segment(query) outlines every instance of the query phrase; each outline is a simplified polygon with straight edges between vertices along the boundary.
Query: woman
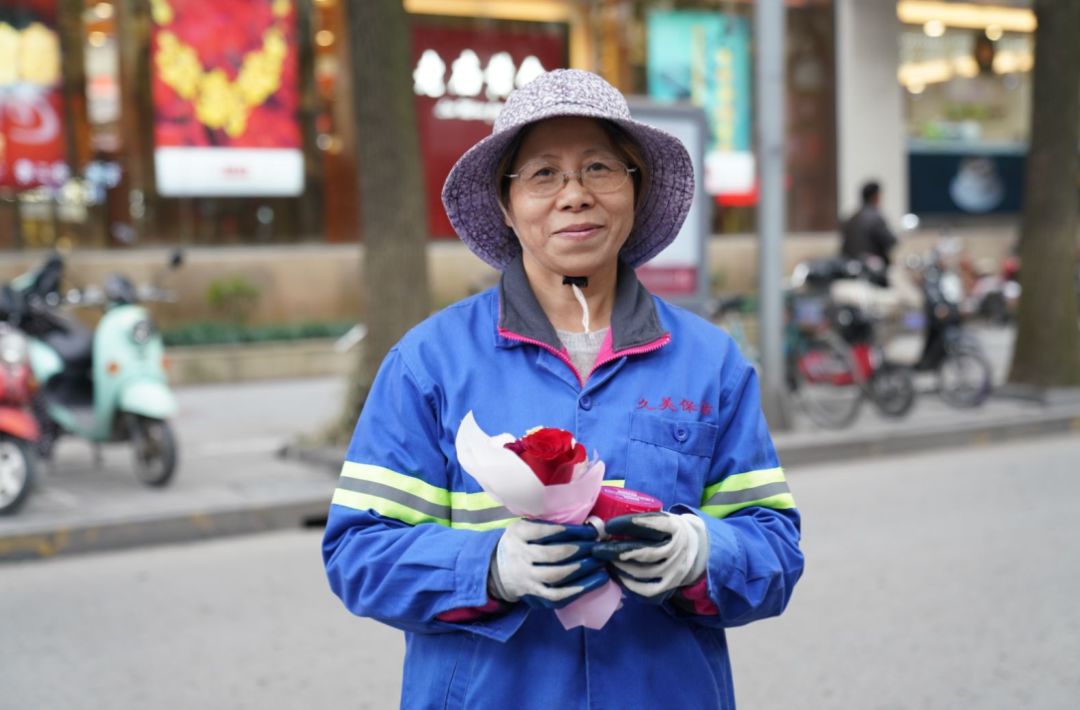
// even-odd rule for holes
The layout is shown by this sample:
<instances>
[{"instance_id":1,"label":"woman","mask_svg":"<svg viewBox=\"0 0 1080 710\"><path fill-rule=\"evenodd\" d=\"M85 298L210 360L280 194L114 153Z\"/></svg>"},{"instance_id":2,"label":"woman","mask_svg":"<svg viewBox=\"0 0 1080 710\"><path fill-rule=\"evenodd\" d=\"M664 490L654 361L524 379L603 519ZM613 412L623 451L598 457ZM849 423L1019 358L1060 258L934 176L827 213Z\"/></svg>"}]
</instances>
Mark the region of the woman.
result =
<instances>
[{"instance_id":1,"label":"woman","mask_svg":"<svg viewBox=\"0 0 1080 710\"><path fill-rule=\"evenodd\" d=\"M802 570L798 516L761 414L755 374L726 335L706 322L647 293L633 271L674 240L695 194L692 165L683 144L670 135L633 121L621 94L595 74L564 69L543 75L510 96L490 135L463 155L446 181L442 199L455 229L473 252L503 273L498 287L457 303L416 327L387 355L365 403L332 504L323 547L330 585L353 613L377 619L407 632L402 708L735 707L723 629L781 613ZM554 526L520 520L493 501L459 465L453 444L457 427L470 409L485 431L521 434L538 425L566 428L607 463L606 479L660 498L666 512L612 519L607 528L633 540L662 539L659 543L611 547L592 526ZM563 629L551 610L606 582L612 574L625 590L624 602L603 630Z\"/></svg>"}]
</instances>

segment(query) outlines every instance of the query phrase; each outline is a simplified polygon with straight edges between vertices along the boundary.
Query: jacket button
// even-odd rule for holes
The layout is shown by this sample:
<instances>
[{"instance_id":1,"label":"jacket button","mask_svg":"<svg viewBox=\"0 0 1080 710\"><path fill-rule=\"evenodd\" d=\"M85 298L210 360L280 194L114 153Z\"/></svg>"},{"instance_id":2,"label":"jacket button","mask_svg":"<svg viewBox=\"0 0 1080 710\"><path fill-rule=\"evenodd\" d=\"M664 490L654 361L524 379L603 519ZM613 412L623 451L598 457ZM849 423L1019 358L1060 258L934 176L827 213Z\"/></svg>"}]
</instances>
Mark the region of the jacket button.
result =
<instances>
[{"instance_id":1,"label":"jacket button","mask_svg":"<svg viewBox=\"0 0 1080 710\"><path fill-rule=\"evenodd\" d=\"M681 426L677 426L674 430L673 435L676 440L681 443L685 442L689 437L689 433L687 429Z\"/></svg>"},{"instance_id":2,"label":"jacket button","mask_svg":"<svg viewBox=\"0 0 1080 710\"><path fill-rule=\"evenodd\" d=\"M591 397L584 395L579 400L579 406L584 410L590 410L592 405Z\"/></svg>"}]
</instances>

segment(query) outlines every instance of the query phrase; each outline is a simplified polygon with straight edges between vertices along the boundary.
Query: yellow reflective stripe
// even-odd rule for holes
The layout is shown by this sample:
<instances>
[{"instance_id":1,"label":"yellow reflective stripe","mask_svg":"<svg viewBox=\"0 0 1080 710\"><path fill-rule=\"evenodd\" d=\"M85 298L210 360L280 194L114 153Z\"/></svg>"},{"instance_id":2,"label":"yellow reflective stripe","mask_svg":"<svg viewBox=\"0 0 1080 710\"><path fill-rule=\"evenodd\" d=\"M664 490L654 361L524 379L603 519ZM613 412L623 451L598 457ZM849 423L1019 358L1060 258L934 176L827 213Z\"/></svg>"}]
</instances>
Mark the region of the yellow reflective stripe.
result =
<instances>
[{"instance_id":1,"label":"yellow reflective stripe","mask_svg":"<svg viewBox=\"0 0 1080 710\"><path fill-rule=\"evenodd\" d=\"M722 518L734 512L751 506L766 507L774 509L788 509L796 507L794 499L788 487L782 468L776 467L730 475L720 482L708 487L704 493L701 507L704 512L715 517Z\"/></svg>"},{"instance_id":2,"label":"yellow reflective stripe","mask_svg":"<svg viewBox=\"0 0 1080 710\"><path fill-rule=\"evenodd\" d=\"M418 478L400 473L383 467L346 461L343 466L341 473L342 477L364 480L385 485L420 498L434 504L444 506L450 505L450 491L429 484Z\"/></svg>"},{"instance_id":3,"label":"yellow reflective stripe","mask_svg":"<svg viewBox=\"0 0 1080 710\"><path fill-rule=\"evenodd\" d=\"M413 525L424 523L434 523L446 526L450 526L450 521L445 519L426 514L402 504L380 497L354 491L338 488L333 495L332 503L358 510L366 510L370 509L383 516L395 519Z\"/></svg>"},{"instance_id":4,"label":"yellow reflective stripe","mask_svg":"<svg viewBox=\"0 0 1080 710\"><path fill-rule=\"evenodd\" d=\"M707 501L716 494L722 491L732 491L743 490L767 484L785 481L784 473L781 467L764 469L729 475L718 483L706 488L702 498L703 502Z\"/></svg>"},{"instance_id":5,"label":"yellow reflective stripe","mask_svg":"<svg viewBox=\"0 0 1080 710\"><path fill-rule=\"evenodd\" d=\"M450 504L453 509L457 510L476 511L499 507L502 505L485 492L470 493L450 492Z\"/></svg>"},{"instance_id":6,"label":"yellow reflective stripe","mask_svg":"<svg viewBox=\"0 0 1080 710\"><path fill-rule=\"evenodd\" d=\"M612 479L610 480L603 480L601 485L608 486L618 487L621 488L625 488L625 480L619 479Z\"/></svg>"},{"instance_id":7,"label":"yellow reflective stripe","mask_svg":"<svg viewBox=\"0 0 1080 710\"><path fill-rule=\"evenodd\" d=\"M723 518L741 509L753 506L782 510L783 509L791 509L796 507L793 496L788 492L755 500L725 505L702 505L702 511L716 518Z\"/></svg>"},{"instance_id":8,"label":"yellow reflective stripe","mask_svg":"<svg viewBox=\"0 0 1080 710\"><path fill-rule=\"evenodd\" d=\"M405 475L383 467L346 461L332 502L359 510L373 510L378 514L412 524L431 522L462 529L483 530L504 527L518 517L506 509L486 492L469 493L453 492L434 486L414 477Z\"/></svg>"},{"instance_id":9,"label":"yellow reflective stripe","mask_svg":"<svg viewBox=\"0 0 1080 710\"><path fill-rule=\"evenodd\" d=\"M513 521L519 519L518 515L503 519L482 523L452 522L451 527L458 529L481 531L504 528L510 525Z\"/></svg>"}]
</instances>

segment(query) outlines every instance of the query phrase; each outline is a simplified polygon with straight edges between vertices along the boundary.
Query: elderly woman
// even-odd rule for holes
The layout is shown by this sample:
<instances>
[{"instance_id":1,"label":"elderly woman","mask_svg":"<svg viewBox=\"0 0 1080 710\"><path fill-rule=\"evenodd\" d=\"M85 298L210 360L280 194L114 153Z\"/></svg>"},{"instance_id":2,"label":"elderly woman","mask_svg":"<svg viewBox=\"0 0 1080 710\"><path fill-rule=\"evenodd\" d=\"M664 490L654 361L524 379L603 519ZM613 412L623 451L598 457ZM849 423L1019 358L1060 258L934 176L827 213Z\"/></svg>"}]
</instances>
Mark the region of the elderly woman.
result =
<instances>
[{"instance_id":1,"label":"elderly woman","mask_svg":"<svg viewBox=\"0 0 1080 710\"><path fill-rule=\"evenodd\" d=\"M459 160L443 187L443 205L463 241L475 254L502 272L499 286L443 310L412 330L386 357L364 406L330 510L323 554L331 586L349 610L404 630L407 642L401 705L406 708L582 708L735 707L724 629L782 612L803 569L798 515L761 413L755 373L722 330L649 294L633 272L675 239L695 193L692 161L677 138L632 120L623 96L597 75L575 69L545 74L511 95L492 132ZM606 462L606 480L662 500L665 512L615 518L607 526L622 538L618 544L600 541L593 525L555 526L519 519L490 499L460 466L454 446L456 428L470 409L486 429L520 434L539 424L569 430ZM601 630L563 629L553 610L608 581L610 575L626 590L622 607Z\"/></svg>"}]
</instances>

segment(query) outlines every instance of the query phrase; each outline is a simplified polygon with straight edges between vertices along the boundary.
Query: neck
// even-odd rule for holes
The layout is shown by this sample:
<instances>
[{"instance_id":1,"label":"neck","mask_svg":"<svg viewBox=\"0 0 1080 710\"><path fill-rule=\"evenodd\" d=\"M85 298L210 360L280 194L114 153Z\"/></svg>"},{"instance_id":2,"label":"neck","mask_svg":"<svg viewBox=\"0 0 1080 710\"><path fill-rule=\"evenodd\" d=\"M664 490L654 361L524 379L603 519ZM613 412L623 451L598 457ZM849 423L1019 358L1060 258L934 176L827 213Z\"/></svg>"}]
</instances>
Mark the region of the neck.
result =
<instances>
[{"instance_id":1,"label":"neck","mask_svg":"<svg viewBox=\"0 0 1080 710\"><path fill-rule=\"evenodd\" d=\"M550 272L526 257L524 264L525 270L531 288L545 314L555 329L574 332L582 332L582 309L570 286L562 283L564 275ZM617 271L617 263L588 275L588 286L580 288L589 306L590 332L609 327L614 301Z\"/></svg>"}]
</instances>

